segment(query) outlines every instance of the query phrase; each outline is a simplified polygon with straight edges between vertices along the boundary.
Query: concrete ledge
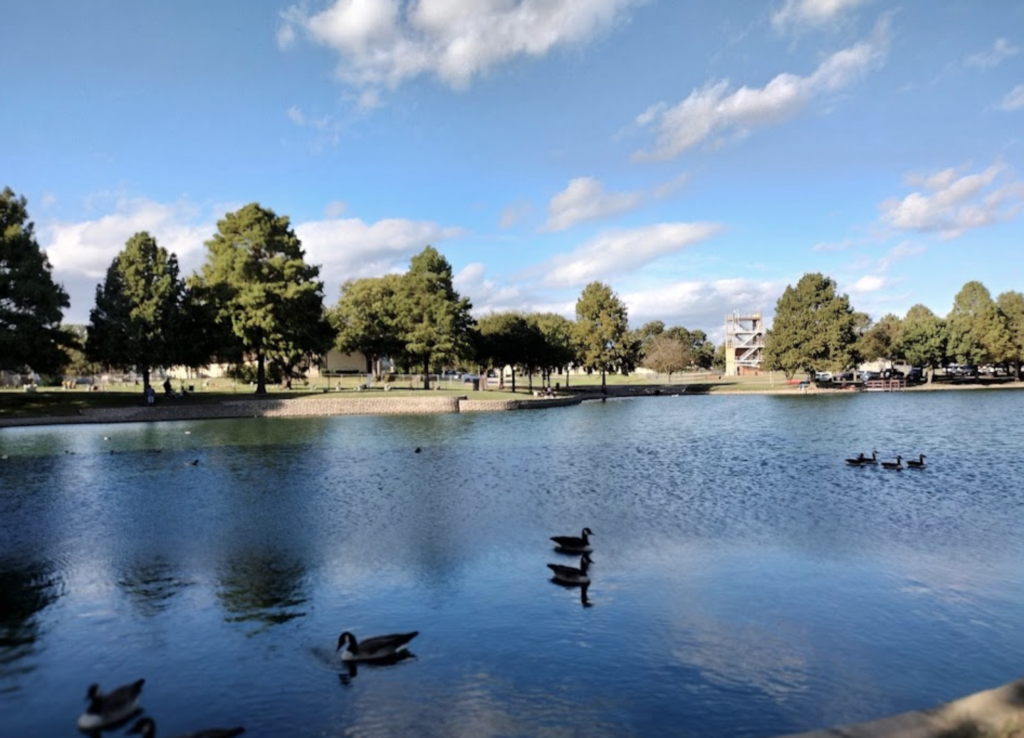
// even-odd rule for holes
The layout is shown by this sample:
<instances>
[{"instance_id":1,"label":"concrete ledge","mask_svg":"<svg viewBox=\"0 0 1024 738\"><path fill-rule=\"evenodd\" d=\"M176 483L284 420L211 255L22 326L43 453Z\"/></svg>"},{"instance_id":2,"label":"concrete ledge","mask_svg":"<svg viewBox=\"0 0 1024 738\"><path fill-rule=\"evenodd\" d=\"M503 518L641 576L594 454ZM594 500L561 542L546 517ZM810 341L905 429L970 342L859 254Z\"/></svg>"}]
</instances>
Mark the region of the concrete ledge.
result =
<instances>
[{"instance_id":1,"label":"concrete ledge","mask_svg":"<svg viewBox=\"0 0 1024 738\"><path fill-rule=\"evenodd\" d=\"M907 712L873 721L789 735L780 738L1007 738L1024 734L1024 678L993 689L976 693L929 710Z\"/></svg>"}]
</instances>

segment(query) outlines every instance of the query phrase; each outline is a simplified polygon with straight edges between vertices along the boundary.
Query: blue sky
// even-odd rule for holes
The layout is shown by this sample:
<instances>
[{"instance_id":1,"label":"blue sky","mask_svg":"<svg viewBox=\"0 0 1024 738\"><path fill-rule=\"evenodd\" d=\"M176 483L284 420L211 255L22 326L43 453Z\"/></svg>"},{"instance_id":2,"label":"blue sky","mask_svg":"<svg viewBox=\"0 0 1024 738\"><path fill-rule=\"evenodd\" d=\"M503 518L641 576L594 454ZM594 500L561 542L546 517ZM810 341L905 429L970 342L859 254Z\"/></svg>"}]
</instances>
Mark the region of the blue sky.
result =
<instances>
[{"instance_id":1,"label":"blue sky","mask_svg":"<svg viewBox=\"0 0 1024 738\"><path fill-rule=\"evenodd\" d=\"M586 282L606 281L627 303L633 325L656 319L721 336L726 313L772 311L782 290L810 271L832 276L858 309L877 317L922 303L944 316L964 282L979 279L995 295L1024 288L1024 141L1024 3L965 0L718 0L313 0L302 2L177 0L169 2L35 0L6 7L0 31L0 62L6 70L0 132L0 182L26 197L40 243L73 300L65 321L86 323L96 284L131 234L145 229L178 255L185 273L196 270L223 214L254 200L290 218L311 263L321 264L327 304L335 304L343 280L406 270L410 257L430 243L449 259L477 315L505 309L553 310L570 316Z\"/></svg>"}]
</instances>

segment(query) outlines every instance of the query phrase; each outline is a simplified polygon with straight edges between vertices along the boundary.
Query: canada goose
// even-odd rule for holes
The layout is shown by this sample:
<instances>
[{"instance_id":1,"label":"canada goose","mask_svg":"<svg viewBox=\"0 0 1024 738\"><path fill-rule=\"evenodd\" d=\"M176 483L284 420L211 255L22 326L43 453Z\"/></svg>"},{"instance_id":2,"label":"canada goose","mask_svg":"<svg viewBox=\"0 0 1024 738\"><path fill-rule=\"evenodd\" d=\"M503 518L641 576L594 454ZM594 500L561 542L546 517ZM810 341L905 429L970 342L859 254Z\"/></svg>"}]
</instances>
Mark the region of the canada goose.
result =
<instances>
[{"instance_id":1,"label":"canada goose","mask_svg":"<svg viewBox=\"0 0 1024 738\"><path fill-rule=\"evenodd\" d=\"M588 573L589 564L594 563L587 552L581 558L579 567L573 567L557 564L547 564L548 568L552 570L554 578L557 582L565 584L584 585L589 584L590 580Z\"/></svg>"},{"instance_id":2,"label":"canada goose","mask_svg":"<svg viewBox=\"0 0 1024 738\"><path fill-rule=\"evenodd\" d=\"M924 460L927 456L921 453L918 460L908 460L906 464L908 468L924 468L925 464Z\"/></svg>"},{"instance_id":3,"label":"canada goose","mask_svg":"<svg viewBox=\"0 0 1024 738\"><path fill-rule=\"evenodd\" d=\"M593 534L590 528L586 527L582 529L581 537L567 536L554 536L549 539L554 541L558 550L570 553L587 553L592 552L592 548L589 543L589 536Z\"/></svg>"},{"instance_id":4,"label":"canada goose","mask_svg":"<svg viewBox=\"0 0 1024 738\"><path fill-rule=\"evenodd\" d=\"M140 679L132 683L121 686L106 694L101 693L98 683L90 685L87 691L87 697L89 704L85 712L78 717L77 724L81 731L94 731L123 721L141 709L138 703L138 698L145 680Z\"/></svg>"},{"instance_id":5,"label":"canada goose","mask_svg":"<svg viewBox=\"0 0 1024 738\"><path fill-rule=\"evenodd\" d=\"M881 462L882 467L888 469L894 469L899 470L903 468L902 463L902 457L898 455L894 462L885 461Z\"/></svg>"},{"instance_id":6,"label":"canada goose","mask_svg":"<svg viewBox=\"0 0 1024 738\"><path fill-rule=\"evenodd\" d=\"M244 727L237 727L233 728L212 728L179 735L175 738L232 738L239 735L244 732ZM154 720L145 716L139 720L126 732L130 734L139 734L144 738L156 738L156 726Z\"/></svg>"},{"instance_id":7,"label":"canada goose","mask_svg":"<svg viewBox=\"0 0 1024 738\"><path fill-rule=\"evenodd\" d=\"M393 659L402 651L406 649L409 642L418 635L418 631L398 634L393 634L371 637L359 642L351 632L345 631L339 637L336 651L345 647L341 657L343 661L369 661Z\"/></svg>"},{"instance_id":8,"label":"canada goose","mask_svg":"<svg viewBox=\"0 0 1024 738\"><path fill-rule=\"evenodd\" d=\"M855 458L845 458L846 463L850 465L859 466L864 464L867 458L862 452Z\"/></svg>"}]
</instances>

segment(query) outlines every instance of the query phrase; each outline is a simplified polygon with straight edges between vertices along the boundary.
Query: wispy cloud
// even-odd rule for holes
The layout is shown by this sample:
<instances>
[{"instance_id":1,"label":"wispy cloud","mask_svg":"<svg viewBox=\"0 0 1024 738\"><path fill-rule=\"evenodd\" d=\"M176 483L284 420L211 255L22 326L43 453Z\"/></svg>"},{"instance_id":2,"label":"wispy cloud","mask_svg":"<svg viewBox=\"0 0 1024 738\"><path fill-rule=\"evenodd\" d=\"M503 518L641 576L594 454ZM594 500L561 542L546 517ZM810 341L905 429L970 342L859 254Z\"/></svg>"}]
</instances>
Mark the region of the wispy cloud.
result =
<instances>
[{"instance_id":1,"label":"wispy cloud","mask_svg":"<svg viewBox=\"0 0 1024 738\"><path fill-rule=\"evenodd\" d=\"M879 261L879 269L882 271L888 271L892 265L898 261L923 255L927 250L924 245L913 243L908 241L904 241L897 245L882 257Z\"/></svg>"},{"instance_id":2,"label":"wispy cloud","mask_svg":"<svg viewBox=\"0 0 1024 738\"><path fill-rule=\"evenodd\" d=\"M592 280L627 274L661 258L673 254L710 238L723 230L721 223L663 223L632 229L618 229L602 232L571 253L553 257L541 268L544 274L542 281L544 285L565 287L582 285Z\"/></svg>"},{"instance_id":3,"label":"wispy cloud","mask_svg":"<svg viewBox=\"0 0 1024 738\"><path fill-rule=\"evenodd\" d=\"M1019 47L1012 45L1004 38L999 37L995 40L991 48L981 52L968 56L964 62L967 66L983 69L988 69L997 66L1007 59L1017 55L1020 51Z\"/></svg>"},{"instance_id":4,"label":"wispy cloud","mask_svg":"<svg viewBox=\"0 0 1024 738\"><path fill-rule=\"evenodd\" d=\"M869 38L829 56L807 77L787 73L779 74L762 88L743 87L731 91L728 81L709 83L672 107L663 102L653 105L636 117L635 122L640 128L651 127L655 140L653 148L636 152L633 158L637 160L668 160L709 139L718 144L728 136L743 137L755 129L794 117L818 97L841 91L863 76L868 70L880 64L886 55L889 44L888 17L883 17Z\"/></svg>"},{"instance_id":5,"label":"wispy cloud","mask_svg":"<svg viewBox=\"0 0 1024 738\"><path fill-rule=\"evenodd\" d=\"M286 48L293 44L296 33L301 32L313 42L333 49L340 59L335 74L341 82L359 88L392 88L421 75L433 75L453 89L466 89L474 79L498 65L521 56L541 57L559 47L584 43L628 18L628 11L646 0L592 0L584 3L577 0L420 0L414 4L397 0L335 0L324 10L311 13L305 4L292 6L281 14L282 25L277 34L279 47Z\"/></svg>"},{"instance_id":6,"label":"wispy cloud","mask_svg":"<svg viewBox=\"0 0 1024 738\"><path fill-rule=\"evenodd\" d=\"M895 229L937 233L944 239L956 238L969 230L1014 218L1024 205L1024 182L1012 179L1008 170L1004 165L997 163L978 173L962 175L962 170L948 168L931 175L911 175L907 177L908 183L921 189L901 198L891 198L880 205L883 221Z\"/></svg>"},{"instance_id":7,"label":"wispy cloud","mask_svg":"<svg viewBox=\"0 0 1024 738\"><path fill-rule=\"evenodd\" d=\"M507 229L512 227L523 221L531 213L532 209L528 201L520 200L504 208L501 214L499 226L503 229Z\"/></svg>"},{"instance_id":8,"label":"wispy cloud","mask_svg":"<svg viewBox=\"0 0 1024 738\"><path fill-rule=\"evenodd\" d=\"M1000 108L1007 111L1012 111L1024 109L1024 83L1015 87L1005 95L1000 104Z\"/></svg>"},{"instance_id":9,"label":"wispy cloud","mask_svg":"<svg viewBox=\"0 0 1024 738\"><path fill-rule=\"evenodd\" d=\"M771 21L776 30L783 31L810 26L818 27L834 23L843 16L855 8L864 4L868 0L786 0L783 6L772 14Z\"/></svg>"},{"instance_id":10,"label":"wispy cloud","mask_svg":"<svg viewBox=\"0 0 1024 738\"><path fill-rule=\"evenodd\" d=\"M828 242L819 242L812 247L812 252L831 253L845 251L854 247L855 243L849 239L844 239L843 241L830 243Z\"/></svg>"},{"instance_id":11,"label":"wispy cloud","mask_svg":"<svg viewBox=\"0 0 1024 738\"><path fill-rule=\"evenodd\" d=\"M548 207L549 217L541 230L552 232L563 231L578 223L602 219L618 215L633 209L641 202L643 195L638 192L610 193L605 191L601 182L591 177L582 177L571 180L565 190L555 195L551 200Z\"/></svg>"}]
</instances>

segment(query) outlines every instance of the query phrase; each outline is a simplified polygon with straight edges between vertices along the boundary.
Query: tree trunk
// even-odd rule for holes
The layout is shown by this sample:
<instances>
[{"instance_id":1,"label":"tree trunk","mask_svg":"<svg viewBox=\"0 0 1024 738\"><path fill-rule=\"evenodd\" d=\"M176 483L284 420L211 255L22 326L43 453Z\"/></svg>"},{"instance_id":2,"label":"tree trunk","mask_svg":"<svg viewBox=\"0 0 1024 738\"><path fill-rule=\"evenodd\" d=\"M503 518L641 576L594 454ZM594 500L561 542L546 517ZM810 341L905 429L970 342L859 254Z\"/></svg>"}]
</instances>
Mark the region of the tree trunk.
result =
<instances>
[{"instance_id":1,"label":"tree trunk","mask_svg":"<svg viewBox=\"0 0 1024 738\"><path fill-rule=\"evenodd\" d=\"M150 386L150 371L149 367L145 367L142 369L143 385L143 391L144 395L148 395L148 391Z\"/></svg>"},{"instance_id":2,"label":"tree trunk","mask_svg":"<svg viewBox=\"0 0 1024 738\"><path fill-rule=\"evenodd\" d=\"M429 362L430 358L429 355L424 358L423 373L423 389L428 390L429 388Z\"/></svg>"},{"instance_id":3,"label":"tree trunk","mask_svg":"<svg viewBox=\"0 0 1024 738\"><path fill-rule=\"evenodd\" d=\"M257 351L257 384L255 394L262 395L267 393L266 384L265 358L262 351Z\"/></svg>"},{"instance_id":4,"label":"tree trunk","mask_svg":"<svg viewBox=\"0 0 1024 738\"><path fill-rule=\"evenodd\" d=\"M515 388L516 372L515 367L516 366L512 365L511 370L511 378L512 380L511 389L514 394L516 390Z\"/></svg>"},{"instance_id":5,"label":"tree trunk","mask_svg":"<svg viewBox=\"0 0 1024 738\"><path fill-rule=\"evenodd\" d=\"M607 394L606 383L606 373L604 368L602 368L601 373L601 390L602 394Z\"/></svg>"},{"instance_id":6,"label":"tree trunk","mask_svg":"<svg viewBox=\"0 0 1024 738\"><path fill-rule=\"evenodd\" d=\"M928 367L926 371L926 384L928 385L932 384L934 375L934 368Z\"/></svg>"},{"instance_id":7,"label":"tree trunk","mask_svg":"<svg viewBox=\"0 0 1024 738\"><path fill-rule=\"evenodd\" d=\"M567 390L569 387L569 379L570 377L569 370L568 366L565 370L565 386Z\"/></svg>"}]
</instances>

